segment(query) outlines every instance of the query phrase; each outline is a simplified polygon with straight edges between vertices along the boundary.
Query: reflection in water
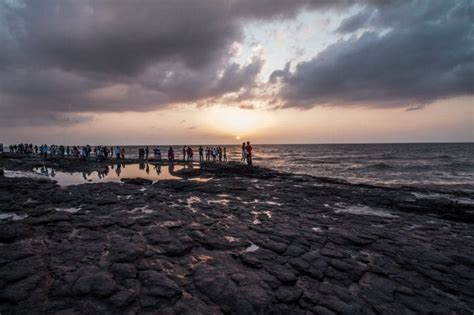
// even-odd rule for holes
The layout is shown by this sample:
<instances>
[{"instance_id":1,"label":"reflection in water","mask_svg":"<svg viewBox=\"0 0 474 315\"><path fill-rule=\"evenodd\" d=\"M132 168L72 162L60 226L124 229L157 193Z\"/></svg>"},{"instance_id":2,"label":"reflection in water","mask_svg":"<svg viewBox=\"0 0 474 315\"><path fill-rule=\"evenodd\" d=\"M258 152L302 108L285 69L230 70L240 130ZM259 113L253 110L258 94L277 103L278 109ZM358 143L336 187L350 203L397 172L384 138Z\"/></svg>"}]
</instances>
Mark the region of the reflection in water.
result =
<instances>
[{"instance_id":1,"label":"reflection in water","mask_svg":"<svg viewBox=\"0 0 474 315\"><path fill-rule=\"evenodd\" d=\"M159 165L155 165L154 167L157 175L160 175L161 171L161 165L157 164Z\"/></svg>"},{"instance_id":2,"label":"reflection in water","mask_svg":"<svg viewBox=\"0 0 474 315\"><path fill-rule=\"evenodd\" d=\"M34 172L53 178L62 186L81 184L85 182L117 182L124 178L140 178L149 179L155 181L169 179L181 179L177 176L176 172L186 168L190 168L194 167L189 165L187 166L169 164L168 168L162 169L161 165L153 165L155 172L150 172L150 167L149 163L142 162L138 164L131 164L127 165L118 163L119 164L107 166L103 169L98 171L82 172L74 172L72 173L56 171L52 168L42 167L33 169Z\"/></svg>"}]
</instances>

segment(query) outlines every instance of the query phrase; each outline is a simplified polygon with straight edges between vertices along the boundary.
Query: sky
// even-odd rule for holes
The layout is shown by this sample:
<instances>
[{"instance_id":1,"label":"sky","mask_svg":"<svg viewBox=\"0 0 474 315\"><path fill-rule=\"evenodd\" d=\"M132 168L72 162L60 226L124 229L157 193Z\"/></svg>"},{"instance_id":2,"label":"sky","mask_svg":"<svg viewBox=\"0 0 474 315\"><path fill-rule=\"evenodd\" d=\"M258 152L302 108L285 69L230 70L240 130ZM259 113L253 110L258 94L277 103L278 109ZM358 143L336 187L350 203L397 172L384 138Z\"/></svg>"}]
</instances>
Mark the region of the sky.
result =
<instances>
[{"instance_id":1,"label":"sky","mask_svg":"<svg viewBox=\"0 0 474 315\"><path fill-rule=\"evenodd\" d=\"M474 8L471 0L340 0L41 0L0 0L0 143L111 144L237 144L247 140L257 143L474 142Z\"/></svg>"}]
</instances>

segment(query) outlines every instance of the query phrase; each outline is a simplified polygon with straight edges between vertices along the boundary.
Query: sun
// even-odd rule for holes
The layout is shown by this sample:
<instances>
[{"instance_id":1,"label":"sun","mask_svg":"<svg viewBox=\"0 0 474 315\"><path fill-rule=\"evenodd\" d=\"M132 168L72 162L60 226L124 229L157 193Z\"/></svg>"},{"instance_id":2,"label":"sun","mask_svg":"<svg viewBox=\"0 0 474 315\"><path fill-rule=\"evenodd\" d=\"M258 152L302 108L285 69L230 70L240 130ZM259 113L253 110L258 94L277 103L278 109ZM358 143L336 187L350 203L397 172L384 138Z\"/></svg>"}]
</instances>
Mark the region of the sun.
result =
<instances>
[{"instance_id":1,"label":"sun","mask_svg":"<svg viewBox=\"0 0 474 315\"><path fill-rule=\"evenodd\" d=\"M217 133L223 135L232 136L235 140L239 140L244 137L253 136L261 132L271 124L271 115L264 111L258 110L248 110L226 106L215 106L217 107L208 108L202 111L200 116L204 124L211 127Z\"/></svg>"}]
</instances>

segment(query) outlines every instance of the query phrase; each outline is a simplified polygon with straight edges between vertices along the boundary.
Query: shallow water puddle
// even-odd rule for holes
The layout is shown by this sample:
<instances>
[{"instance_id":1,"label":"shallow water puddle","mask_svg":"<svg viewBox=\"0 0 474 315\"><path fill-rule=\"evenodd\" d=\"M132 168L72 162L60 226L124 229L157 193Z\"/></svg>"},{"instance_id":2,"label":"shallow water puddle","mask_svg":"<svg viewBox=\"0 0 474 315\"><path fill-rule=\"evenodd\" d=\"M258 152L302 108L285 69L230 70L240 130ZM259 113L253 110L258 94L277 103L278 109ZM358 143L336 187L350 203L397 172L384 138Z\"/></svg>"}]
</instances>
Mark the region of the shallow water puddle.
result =
<instances>
[{"instance_id":1,"label":"shallow water puddle","mask_svg":"<svg viewBox=\"0 0 474 315\"><path fill-rule=\"evenodd\" d=\"M70 207L72 208L55 208L56 211L61 211L71 213L75 213L81 210L82 208L78 207L80 208Z\"/></svg>"},{"instance_id":2,"label":"shallow water puddle","mask_svg":"<svg viewBox=\"0 0 474 315\"><path fill-rule=\"evenodd\" d=\"M133 209L128 212L132 213L141 212L146 214L150 214L154 212L154 210L149 208L147 207L149 206L144 206L142 207L138 207Z\"/></svg>"},{"instance_id":3,"label":"shallow water puddle","mask_svg":"<svg viewBox=\"0 0 474 315\"><path fill-rule=\"evenodd\" d=\"M281 206L282 204L277 202L271 201L265 201L266 204L270 205Z\"/></svg>"},{"instance_id":4,"label":"shallow water puddle","mask_svg":"<svg viewBox=\"0 0 474 315\"><path fill-rule=\"evenodd\" d=\"M207 203L210 204L215 203L225 206L227 206L230 201L231 200L225 199L219 199L215 200L207 200Z\"/></svg>"},{"instance_id":5,"label":"shallow water puddle","mask_svg":"<svg viewBox=\"0 0 474 315\"><path fill-rule=\"evenodd\" d=\"M207 182L212 179L214 178L203 178L197 177L199 178L190 178L189 180L197 182L203 182L203 183Z\"/></svg>"},{"instance_id":6,"label":"shallow water puddle","mask_svg":"<svg viewBox=\"0 0 474 315\"><path fill-rule=\"evenodd\" d=\"M224 239L227 241L233 243L231 242L235 242L239 241L239 238L238 238L231 236L224 236Z\"/></svg>"},{"instance_id":7,"label":"shallow water puddle","mask_svg":"<svg viewBox=\"0 0 474 315\"><path fill-rule=\"evenodd\" d=\"M334 212L339 213L349 213L359 215L370 215L388 218L393 218L398 217L398 216L388 212L378 209L371 208L367 206L359 205L351 206L344 204L336 204L339 208Z\"/></svg>"},{"instance_id":8,"label":"shallow water puddle","mask_svg":"<svg viewBox=\"0 0 474 315\"><path fill-rule=\"evenodd\" d=\"M28 215L26 214L7 213L6 213L0 213L0 220L6 220L10 219L14 221L21 220L22 220L28 217Z\"/></svg>"},{"instance_id":9,"label":"shallow water puddle","mask_svg":"<svg viewBox=\"0 0 474 315\"><path fill-rule=\"evenodd\" d=\"M263 214L264 215L265 215L270 219L272 218L272 214L271 211L251 211L250 213L254 215L254 221L253 219L252 224L257 225L262 223L260 219L258 217Z\"/></svg>"},{"instance_id":10,"label":"shallow water puddle","mask_svg":"<svg viewBox=\"0 0 474 315\"><path fill-rule=\"evenodd\" d=\"M121 179L128 178L139 178L148 179L153 181L166 180L178 180L182 179L176 172L186 168L199 168L199 166L181 165L170 164L165 166L163 165L156 165L148 163L122 164L120 163L106 166L100 171L67 172L57 171L53 168L43 167L34 168L32 172L18 171L5 171L5 177L17 177L42 178L47 177L56 181L61 186L77 185L87 183L112 182L120 182ZM200 181L206 181L210 179L194 178L191 180Z\"/></svg>"},{"instance_id":11,"label":"shallow water puddle","mask_svg":"<svg viewBox=\"0 0 474 315\"><path fill-rule=\"evenodd\" d=\"M260 247L254 244L252 244L243 251L245 252L253 252L257 251Z\"/></svg>"},{"instance_id":12,"label":"shallow water puddle","mask_svg":"<svg viewBox=\"0 0 474 315\"><path fill-rule=\"evenodd\" d=\"M19 171L5 170L4 171L4 175L5 177L14 178L28 177L29 178L39 178L37 179L43 178L41 175L34 172Z\"/></svg>"},{"instance_id":13,"label":"shallow water puddle","mask_svg":"<svg viewBox=\"0 0 474 315\"><path fill-rule=\"evenodd\" d=\"M187 206L193 213L197 212L197 209L192 206L195 203L200 203L202 199L196 196L192 196L188 198L187 197L186 203L187 201Z\"/></svg>"}]
</instances>

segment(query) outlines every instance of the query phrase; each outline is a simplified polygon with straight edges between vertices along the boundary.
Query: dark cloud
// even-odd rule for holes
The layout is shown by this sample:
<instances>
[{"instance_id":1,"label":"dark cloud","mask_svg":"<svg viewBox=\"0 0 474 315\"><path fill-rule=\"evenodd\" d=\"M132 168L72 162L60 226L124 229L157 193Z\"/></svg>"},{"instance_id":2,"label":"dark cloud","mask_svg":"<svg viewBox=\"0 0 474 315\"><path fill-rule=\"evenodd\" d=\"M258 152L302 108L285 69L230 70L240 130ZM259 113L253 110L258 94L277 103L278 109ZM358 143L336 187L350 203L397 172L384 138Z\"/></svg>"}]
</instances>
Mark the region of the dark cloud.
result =
<instances>
[{"instance_id":1,"label":"dark cloud","mask_svg":"<svg viewBox=\"0 0 474 315\"><path fill-rule=\"evenodd\" d=\"M337 30L337 32L342 33L351 33L363 27L368 24L369 21L372 14L372 10L362 10L362 11L343 20Z\"/></svg>"},{"instance_id":2,"label":"dark cloud","mask_svg":"<svg viewBox=\"0 0 474 315\"><path fill-rule=\"evenodd\" d=\"M301 10L334 8L341 9L352 7L359 11L343 22L337 32L345 35L365 29L364 35L336 43L310 61L296 66L296 71L291 74L289 62L283 70L276 70L270 78L271 83L283 84L275 103L280 98L288 106L309 107L321 103L355 102L387 103L428 102L437 98L466 93L469 88L465 78L472 76L472 28L468 1L386 1L320 0L176 0L172 1L144 0L10 0L0 2L0 107L2 124L81 123L91 118L83 113L100 112L147 111L178 103L213 104L222 99L236 105L251 108L250 102L267 92L258 78L264 63L264 57L256 54L245 65L232 62L232 44L243 40L242 26L256 20L274 20L292 18Z\"/></svg>"},{"instance_id":3,"label":"dark cloud","mask_svg":"<svg viewBox=\"0 0 474 315\"><path fill-rule=\"evenodd\" d=\"M337 32L353 33L363 28L368 29L359 36L355 34L328 47L310 61L299 63L293 73L283 70L275 71L269 79L274 82L277 77L283 77L283 84L279 94L285 107L310 108L317 105L361 104L371 106L406 106L414 109L438 99L473 94L472 79L474 75L474 28L472 22L472 4L468 1L381 1L367 4L367 7L352 17L343 21Z\"/></svg>"},{"instance_id":4,"label":"dark cloud","mask_svg":"<svg viewBox=\"0 0 474 315\"><path fill-rule=\"evenodd\" d=\"M0 95L2 111L20 115L33 112L47 116L51 113L142 111L150 110L180 102L193 102L212 97L219 97L226 93L240 93L251 90L263 65L263 59L256 55L249 64L241 65L230 62L232 42L243 40L242 27L248 20L263 19L282 19L292 17L301 9L334 6L330 0L269 0L257 1L243 0L211 1L191 0L159 1L153 0L77 0L12 0L0 2Z\"/></svg>"}]
</instances>

